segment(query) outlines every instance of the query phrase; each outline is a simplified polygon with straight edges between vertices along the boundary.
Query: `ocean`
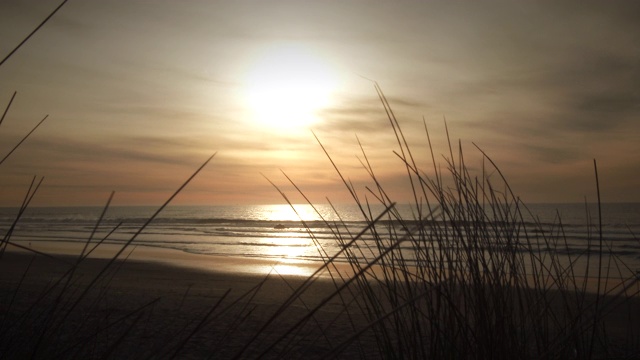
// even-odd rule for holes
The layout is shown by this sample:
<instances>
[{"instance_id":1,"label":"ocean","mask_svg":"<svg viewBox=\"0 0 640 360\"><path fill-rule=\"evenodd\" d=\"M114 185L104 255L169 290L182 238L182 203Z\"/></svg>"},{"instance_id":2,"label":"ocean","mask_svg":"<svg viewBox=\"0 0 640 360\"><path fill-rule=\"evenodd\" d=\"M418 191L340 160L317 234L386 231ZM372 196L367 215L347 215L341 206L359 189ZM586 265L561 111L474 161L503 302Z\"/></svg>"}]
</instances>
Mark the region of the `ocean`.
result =
<instances>
[{"instance_id":1,"label":"ocean","mask_svg":"<svg viewBox=\"0 0 640 360\"><path fill-rule=\"evenodd\" d=\"M337 238L348 239L366 227L367 221L359 208L354 205L343 205L333 208L328 205L317 205L315 209L308 205L294 205L295 211L288 205L243 205L239 206L169 206L135 239L134 245L168 248L191 253L214 255L318 261L339 251L343 247ZM570 256L574 259L582 257L599 237L598 210L596 204L528 204L529 213L523 211L524 226L530 241L538 241L537 248L559 256ZM89 239L103 209L99 207L33 207L27 209L17 222L10 239L34 242L85 242ZM640 270L640 203L620 203L616 204L602 204L602 229L605 248L610 255L626 265L631 273ZM98 227L92 242L106 238L105 243L122 244L129 240L155 211L155 207L111 207ZM397 205L396 209L405 221L404 226L386 216L375 228L375 234L368 230L359 242L375 252L375 238L388 238L390 233L403 235L410 227L419 224L410 205ZM9 231L18 214L18 208L0 208L0 232L4 235ZM407 261L417 261L411 252L412 244L401 245ZM551 247L545 239L561 235L561 245ZM373 206L369 217L374 218L384 209L380 206ZM435 222L440 221L436 211ZM562 221L562 229L557 225Z\"/></svg>"}]
</instances>

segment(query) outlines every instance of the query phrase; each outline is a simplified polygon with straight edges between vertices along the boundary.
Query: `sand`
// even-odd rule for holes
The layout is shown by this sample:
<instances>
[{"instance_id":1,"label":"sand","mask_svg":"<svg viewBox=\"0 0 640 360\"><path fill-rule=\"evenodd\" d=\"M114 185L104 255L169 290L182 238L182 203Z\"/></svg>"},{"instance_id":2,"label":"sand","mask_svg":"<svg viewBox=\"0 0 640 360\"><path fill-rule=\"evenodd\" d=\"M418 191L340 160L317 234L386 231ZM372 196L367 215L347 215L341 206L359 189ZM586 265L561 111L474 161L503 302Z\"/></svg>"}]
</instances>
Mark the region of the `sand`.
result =
<instances>
[{"instance_id":1,"label":"sand","mask_svg":"<svg viewBox=\"0 0 640 360\"><path fill-rule=\"evenodd\" d=\"M97 355L109 350L109 345L131 326L130 332L113 351L116 358L127 357L136 358L169 356L179 347L179 358L228 358L239 354L277 309L319 264L301 261L275 261L266 259L197 255L174 250L149 247L137 247L125 252L126 261L115 261L61 325L52 325L47 337L55 339L36 354L40 356L48 352L65 352L64 348L51 343L62 342L57 336L72 337L81 334L100 333L85 342L96 342L89 350L87 346L77 346L68 353L81 357ZM78 259L66 253L82 250L73 244L61 247L33 243L31 248L53 255L54 259L19 250L5 252L0 260L0 302L3 311L14 315L29 312L42 312L55 304L57 295L66 283L56 284ZM302 328L307 333L301 344L294 343L269 352L267 357L279 358L282 350L292 357L298 358L329 351L331 344L325 339L316 340L321 335L320 328L331 328L333 345L354 332L336 301L323 307L313 322L322 321ZM309 308L328 296L336 287L328 276L321 276L278 320L268 327L246 351L242 357L253 358L307 313ZM117 246L107 245L94 252L77 267L58 308L67 309L107 265L110 258L119 250ZM15 337L34 337L38 333L33 329L43 327L43 318L29 320ZM15 348L5 342L0 347L4 352L8 348L15 357L31 356L30 345ZM204 324L187 343L182 343L204 319ZM35 302L49 288L55 289L42 300ZM121 317L127 320L101 331ZM134 311L147 305L143 312ZM262 283L262 287L256 292L255 287ZM367 323L361 318L360 327ZM130 324L137 319L135 326Z\"/></svg>"},{"instance_id":2,"label":"sand","mask_svg":"<svg viewBox=\"0 0 640 360\"><path fill-rule=\"evenodd\" d=\"M72 244L54 247L48 243L34 243L30 248L50 255L52 259L10 246L0 260L0 303L2 314L0 349L4 358L45 357L54 354L61 357L170 358L175 355L179 358L254 358L266 351L266 358L322 358L369 323L363 314L351 307L349 317L344 312L343 303L350 301L350 297L332 299L316 313L314 317L272 349L268 346L286 333L315 306L328 297L337 286L328 275L322 276L274 322L264 328L265 324L307 276L318 268L318 263L190 254L175 250L140 246L124 252L125 261L117 261L100 274L120 247L112 245L101 246L79 265L68 282L65 276L78 257L68 255L80 253L82 245ZM368 330L339 354L338 358L349 358L363 354L368 358L382 357L373 334ZM640 324L640 314L614 309L609 321L615 323L613 330L617 337L624 336L630 320ZM30 247L26 241L19 244ZM99 281L91 283L99 275Z\"/></svg>"}]
</instances>

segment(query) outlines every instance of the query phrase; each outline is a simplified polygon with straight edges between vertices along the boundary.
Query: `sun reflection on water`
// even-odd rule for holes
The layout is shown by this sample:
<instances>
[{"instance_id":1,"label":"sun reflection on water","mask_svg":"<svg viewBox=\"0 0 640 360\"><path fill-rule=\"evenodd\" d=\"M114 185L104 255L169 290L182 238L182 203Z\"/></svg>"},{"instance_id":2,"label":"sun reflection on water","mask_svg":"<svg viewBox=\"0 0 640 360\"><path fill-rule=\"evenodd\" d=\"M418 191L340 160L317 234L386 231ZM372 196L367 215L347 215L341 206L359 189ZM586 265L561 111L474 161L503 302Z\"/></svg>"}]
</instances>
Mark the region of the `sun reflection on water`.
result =
<instances>
[{"instance_id":1,"label":"sun reflection on water","mask_svg":"<svg viewBox=\"0 0 640 360\"><path fill-rule=\"evenodd\" d=\"M262 255L267 257L293 260L318 256L318 251L313 240L309 237L300 221L317 221L323 219L316 212L311 205L305 204L274 204L270 205L260 205L253 207L251 217L258 219L272 222L273 233L268 236L257 241L269 246L261 247ZM287 269L286 272L291 273L292 269Z\"/></svg>"},{"instance_id":2,"label":"sun reflection on water","mask_svg":"<svg viewBox=\"0 0 640 360\"><path fill-rule=\"evenodd\" d=\"M316 271L316 267L312 264L308 262L303 260L289 259L283 259L277 263L272 266L272 271L277 274L284 275L304 276L306 277L312 275Z\"/></svg>"},{"instance_id":3,"label":"sun reflection on water","mask_svg":"<svg viewBox=\"0 0 640 360\"><path fill-rule=\"evenodd\" d=\"M310 205L306 204L294 204L293 208L287 204L275 204L271 205L262 205L256 208L257 213L256 216L261 219L272 221L298 221L303 220L307 221L316 220L320 220L320 218Z\"/></svg>"},{"instance_id":4,"label":"sun reflection on water","mask_svg":"<svg viewBox=\"0 0 640 360\"><path fill-rule=\"evenodd\" d=\"M290 239L279 239L273 242L275 246L270 247L265 251L264 255L271 257L294 258L299 257L305 254L309 249L307 248L313 245L310 239L308 242L308 246L289 246Z\"/></svg>"}]
</instances>

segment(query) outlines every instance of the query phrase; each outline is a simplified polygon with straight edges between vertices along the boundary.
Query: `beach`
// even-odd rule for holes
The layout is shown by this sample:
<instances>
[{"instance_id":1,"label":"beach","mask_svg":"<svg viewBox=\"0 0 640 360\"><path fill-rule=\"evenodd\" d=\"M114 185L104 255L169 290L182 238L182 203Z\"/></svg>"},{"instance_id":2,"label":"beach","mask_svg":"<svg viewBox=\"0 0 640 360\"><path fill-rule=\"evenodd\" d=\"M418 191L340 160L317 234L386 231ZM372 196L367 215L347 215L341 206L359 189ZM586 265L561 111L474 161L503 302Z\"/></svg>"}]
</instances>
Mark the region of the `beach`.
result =
<instances>
[{"instance_id":1,"label":"beach","mask_svg":"<svg viewBox=\"0 0 640 360\"><path fill-rule=\"evenodd\" d=\"M284 274L277 274L278 265L269 260L246 259L189 254L173 250L138 247L129 254L125 252L127 259L112 264L55 333L56 337L76 334L76 327L84 328L87 333L97 332L101 338L117 337L136 318L139 322L117 348L123 353L113 356L117 358L168 357L179 348L180 358L232 357L240 352L264 323L305 279L301 274L311 273L318 265L300 262L283 264ZM56 292L66 286L65 282L56 285L56 281L64 277L77 258L64 253L58 249L53 258L30 254L26 251L6 251L0 261L0 277L2 292L2 309L10 316L49 309L56 300ZM277 321L260 333L255 345L243 357L253 357L267 343L292 326L312 307L334 290L336 286L326 277L320 277ZM308 329L328 327L334 342L347 338L351 330L338 304L329 303L320 310L314 319L315 325L306 328L305 345L295 344L288 350L290 355L297 358L304 357L307 352L318 355L330 349L326 339L320 339L316 345L308 342L322 334L312 335ZM60 309L66 309L107 265L110 257L117 249L113 246L105 246L80 263L68 285ZM99 330L122 317L128 319L105 330ZM35 302L43 292L50 288L55 289L41 301ZM185 338L197 327L197 333L183 344L180 339ZM26 348L16 354L28 355L31 350ZM301 270L295 275L285 273L295 268ZM203 328L198 328L199 322L204 320ZM98 317L89 320L85 314ZM95 351L101 353L99 343ZM21 335L33 336L38 332ZM35 311L31 306L36 302Z\"/></svg>"},{"instance_id":2,"label":"beach","mask_svg":"<svg viewBox=\"0 0 640 360\"><path fill-rule=\"evenodd\" d=\"M337 286L328 275L322 276L268 326L264 327L270 318L304 280L319 267L318 263L301 261L275 262L270 259L245 258L191 254L173 250L139 246L123 251L122 258L107 266L119 247L112 245L101 246L78 265L71 277L66 276L79 257L68 254L80 250L77 243L55 248L43 243L35 250L45 252L53 256L34 255L26 250L7 250L0 261L0 281L2 292L3 325L13 321L22 324L15 333L4 334L3 350L14 358L34 355L32 345L16 346L22 342L27 343L49 326L36 357L42 357L49 352L76 357L102 357L106 353L115 358L169 358L175 355L181 358L254 358L265 351L265 358L323 358L369 323L369 319L355 307L344 306L350 300L348 291L332 299L318 310L308 321L273 348L268 348L318 304L334 292ZM608 331L615 343L626 335L629 323L640 323L640 304L636 296L635 306L612 306L607 312ZM371 358L384 358L371 331L365 331L349 346L334 355L341 359L365 354ZM61 322L47 322L47 314ZM25 320L24 313L33 317Z\"/></svg>"}]
</instances>

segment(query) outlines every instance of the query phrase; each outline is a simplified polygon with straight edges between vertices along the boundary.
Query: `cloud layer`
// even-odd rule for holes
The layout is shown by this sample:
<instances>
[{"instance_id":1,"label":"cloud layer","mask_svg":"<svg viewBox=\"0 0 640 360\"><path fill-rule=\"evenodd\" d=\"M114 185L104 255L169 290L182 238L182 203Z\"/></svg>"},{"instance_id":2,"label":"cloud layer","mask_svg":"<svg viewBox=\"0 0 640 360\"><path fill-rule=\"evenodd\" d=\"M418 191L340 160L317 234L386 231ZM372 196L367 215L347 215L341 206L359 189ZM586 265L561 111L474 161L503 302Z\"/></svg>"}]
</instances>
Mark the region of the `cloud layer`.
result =
<instances>
[{"instance_id":1,"label":"cloud layer","mask_svg":"<svg viewBox=\"0 0 640 360\"><path fill-rule=\"evenodd\" d=\"M321 201L332 194L347 201L340 179L311 132L312 129L345 175L364 188L367 177L358 138L376 172L401 200L409 200L403 166L393 151L398 149L391 125L369 78L380 83L421 165L427 174L432 168L423 120L427 124L438 162L449 152L443 118L447 119L452 142L460 140L470 159L480 161L472 142L490 154L529 201L581 201L592 189L593 158L598 160L607 201L640 201L640 191L634 181L640 176L640 45L640 5L635 1L538 2L516 3L507 1L392 3L279 1L190 2L188 7L171 1L157 1L154 5L125 1L70 3L0 70L0 104L5 104L16 89L17 98L0 129L0 154L4 154L46 113L51 117L0 170L0 205L14 206L33 175L46 175L41 204L97 204L112 188L127 195L122 201L129 204L158 202L214 151L220 152L201 181L196 183L184 203L278 203L278 195L261 174L286 186L280 168ZM283 43L303 44L317 51L341 75L342 83L332 104L320 112L321 121L308 128L277 130L251 121L243 93L250 64L263 49ZM38 0L0 3L0 53L5 54L55 6ZM480 169L481 162L469 166Z\"/></svg>"}]
</instances>

